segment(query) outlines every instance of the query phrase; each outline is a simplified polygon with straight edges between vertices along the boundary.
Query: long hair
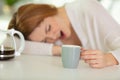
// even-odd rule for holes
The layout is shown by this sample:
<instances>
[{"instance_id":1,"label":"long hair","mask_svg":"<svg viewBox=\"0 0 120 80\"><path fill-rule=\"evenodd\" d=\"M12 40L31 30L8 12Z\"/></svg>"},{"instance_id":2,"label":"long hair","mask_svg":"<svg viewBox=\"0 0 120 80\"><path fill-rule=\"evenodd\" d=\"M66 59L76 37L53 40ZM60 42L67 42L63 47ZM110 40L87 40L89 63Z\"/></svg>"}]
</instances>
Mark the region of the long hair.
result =
<instances>
[{"instance_id":1,"label":"long hair","mask_svg":"<svg viewBox=\"0 0 120 80\"><path fill-rule=\"evenodd\" d=\"M43 18L47 18L45 17L56 15L57 13L58 12L56 7L52 5L42 4L27 4L22 6L18 9L18 10L13 16L9 24L8 29L14 28L15 29L21 32L22 32L22 33L24 36L26 40L30 34L37 26L38 25L45 19Z\"/></svg>"}]
</instances>

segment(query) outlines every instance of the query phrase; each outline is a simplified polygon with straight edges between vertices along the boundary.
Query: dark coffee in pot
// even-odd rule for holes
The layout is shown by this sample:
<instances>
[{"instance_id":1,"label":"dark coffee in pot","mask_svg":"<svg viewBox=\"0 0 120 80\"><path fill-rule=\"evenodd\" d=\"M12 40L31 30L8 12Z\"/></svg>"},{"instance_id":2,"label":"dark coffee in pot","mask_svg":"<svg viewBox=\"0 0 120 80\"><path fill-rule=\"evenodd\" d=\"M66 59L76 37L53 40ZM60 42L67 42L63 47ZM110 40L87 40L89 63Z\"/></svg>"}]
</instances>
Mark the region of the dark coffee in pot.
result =
<instances>
[{"instance_id":1,"label":"dark coffee in pot","mask_svg":"<svg viewBox=\"0 0 120 80\"><path fill-rule=\"evenodd\" d=\"M9 47L5 47L2 51L0 48L0 61L4 60L8 60L14 58L14 54L15 50Z\"/></svg>"}]
</instances>

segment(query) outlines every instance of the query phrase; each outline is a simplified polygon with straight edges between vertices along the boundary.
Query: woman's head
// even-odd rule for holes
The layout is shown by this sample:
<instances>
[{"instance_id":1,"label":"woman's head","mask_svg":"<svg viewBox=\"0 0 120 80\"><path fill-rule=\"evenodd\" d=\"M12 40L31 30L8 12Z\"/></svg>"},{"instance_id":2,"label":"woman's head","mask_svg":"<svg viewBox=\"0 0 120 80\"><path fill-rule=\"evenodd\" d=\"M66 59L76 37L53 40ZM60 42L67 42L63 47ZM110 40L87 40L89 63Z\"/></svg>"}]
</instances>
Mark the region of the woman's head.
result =
<instances>
[{"instance_id":1,"label":"woman's head","mask_svg":"<svg viewBox=\"0 0 120 80\"><path fill-rule=\"evenodd\" d=\"M28 40L28 37L33 30L44 20L44 18L51 16L53 16L57 14L57 8L51 5L43 4L27 4L22 6L18 9L18 10L13 16L12 21L11 19L9 26L8 25L9 30L11 28L13 28L20 31L21 32L22 32L26 40L27 38Z\"/></svg>"},{"instance_id":2,"label":"woman's head","mask_svg":"<svg viewBox=\"0 0 120 80\"><path fill-rule=\"evenodd\" d=\"M41 41L50 43L54 43L55 42L59 39L63 40L63 41L69 37L71 35L70 28L66 26L70 26L69 23L69 21L66 14L64 7L58 8L55 7L50 5L42 4L28 4L26 5L21 6L18 10L14 15L9 25L9 29L12 28L14 28L19 31L22 32L25 38L25 39L33 41L37 41L41 42Z\"/></svg>"}]
</instances>

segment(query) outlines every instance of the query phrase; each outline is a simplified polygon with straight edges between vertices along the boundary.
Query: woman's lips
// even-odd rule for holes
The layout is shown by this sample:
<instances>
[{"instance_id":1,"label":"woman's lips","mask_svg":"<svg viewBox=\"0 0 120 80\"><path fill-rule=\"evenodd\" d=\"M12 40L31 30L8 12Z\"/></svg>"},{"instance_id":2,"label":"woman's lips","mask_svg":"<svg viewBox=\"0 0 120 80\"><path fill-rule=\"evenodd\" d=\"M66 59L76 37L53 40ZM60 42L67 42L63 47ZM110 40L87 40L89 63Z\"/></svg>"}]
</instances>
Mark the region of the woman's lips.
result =
<instances>
[{"instance_id":1,"label":"woman's lips","mask_svg":"<svg viewBox=\"0 0 120 80\"><path fill-rule=\"evenodd\" d=\"M60 32L60 39L64 39L65 38L65 34L61 31Z\"/></svg>"}]
</instances>

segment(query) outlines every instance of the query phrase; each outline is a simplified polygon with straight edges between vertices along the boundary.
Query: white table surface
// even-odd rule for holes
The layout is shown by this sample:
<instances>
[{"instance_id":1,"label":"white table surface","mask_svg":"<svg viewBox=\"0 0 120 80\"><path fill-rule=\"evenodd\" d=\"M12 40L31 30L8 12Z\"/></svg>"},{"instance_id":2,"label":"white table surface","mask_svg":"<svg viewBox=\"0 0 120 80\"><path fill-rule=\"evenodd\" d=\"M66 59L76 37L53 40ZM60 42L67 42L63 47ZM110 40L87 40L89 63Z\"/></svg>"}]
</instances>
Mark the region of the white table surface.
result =
<instances>
[{"instance_id":1,"label":"white table surface","mask_svg":"<svg viewBox=\"0 0 120 80\"><path fill-rule=\"evenodd\" d=\"M63 68L62 64L61 57L45 56L40 56L26 55L22 55L20 56L15 58L9 61L0 61L0 80L120 80L120 66L114 66L101 69L93 69L91 68L86 64L82 61L80 59L80 61L79 65L77 69L67 69Z\"/></svg>"}]
</instances>

